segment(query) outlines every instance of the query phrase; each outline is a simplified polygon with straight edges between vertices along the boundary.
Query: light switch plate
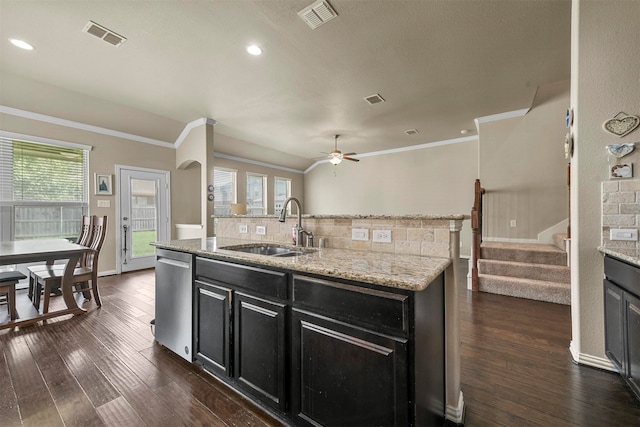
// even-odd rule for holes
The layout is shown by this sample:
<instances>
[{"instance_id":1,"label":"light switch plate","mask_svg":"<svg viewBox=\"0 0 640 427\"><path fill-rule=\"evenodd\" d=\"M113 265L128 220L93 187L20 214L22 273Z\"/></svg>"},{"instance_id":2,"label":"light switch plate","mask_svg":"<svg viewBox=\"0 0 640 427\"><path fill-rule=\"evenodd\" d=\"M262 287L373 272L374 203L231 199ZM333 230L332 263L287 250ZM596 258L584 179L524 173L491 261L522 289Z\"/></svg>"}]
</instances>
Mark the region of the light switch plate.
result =
<instances>
[{"instance_id":1,"label":"light switch plate","mask_svg":"<svg viewBox=\"0 0 640 427\"><path fill-rule=\"evenodd\" d=\"M610 240L615 241L638 241L638 229L610 229Z\"/></svg>"},{"instance_id":2,"label":"light switch plate","mask_svg":"<svg viewBox=\"0 0 640 427\"><path fill-rule=\"evenodd\" d=\"M239 233L242 234L247 234L248 232L248 226L245 224L239 224Z\"/></svg>"},{"instance_id":3,"label":"light switch plate","mask_svg":"<svg viewBox=\"0 0 640 427\"><path fill-rule=\"evenodd\" d=\"M265 235L266 233L266 226L256 226L256 234L259 235Z\"/></svg>"},{"instance_id":4,"label":"light switch plate","mask_svg":"<svg viewBox=\"0 0 640 427\"><path fill-rule=\"evenodd\" d=\"M369 230L367 229L354 229L356 228L352 229L352 240L357 241L368 241L369 237Z\"/></svg>"},{"instance_id":5,"label":"light switch plate","mask_svg":"<svg viewBox=\"0 0 640 427\"><path fill-rule=\"evenodd\" d=\"M110 200L102 200L98 199L97 202L97 207L109 208L110 206Z\"/></svg>"}]
</instances>

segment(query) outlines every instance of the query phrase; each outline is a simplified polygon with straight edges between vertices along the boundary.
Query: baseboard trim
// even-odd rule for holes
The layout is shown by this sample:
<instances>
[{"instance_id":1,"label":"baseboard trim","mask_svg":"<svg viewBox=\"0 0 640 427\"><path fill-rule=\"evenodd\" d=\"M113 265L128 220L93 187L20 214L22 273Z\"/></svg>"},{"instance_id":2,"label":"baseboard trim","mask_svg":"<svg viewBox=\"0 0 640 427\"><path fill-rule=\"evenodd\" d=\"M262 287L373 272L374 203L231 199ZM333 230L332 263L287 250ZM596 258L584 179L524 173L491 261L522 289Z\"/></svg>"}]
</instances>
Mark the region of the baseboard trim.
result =
<instances>
[{"instance_id":1,"label":"baseboard trim","mask_svg":"<svg viewBox=\"0 0 640 427\"><path fill-rule=\"evenodd\" d=\"M109 271L103 271L98 273L98 277L100 277L114 275L118 274L119 273L115 270L111 270Z\"/></svg>"},{"instance_id":2,"label":"baseboard trim","mask_svg":"<svg viewBox=\"0 0 640 427\"><path fill-rule=\"evenodd\" d=\"M617 372L612 362L605 358L595 356L579 352L575 347L573 341L571 341L569 348L571 354L573 359L574 363L608 371Z\"/></svg>"},{"instance_id":3,"label":"baseboard trim","mask_svg":"<svg viewBox=\"0 0 640 427\"><path fill-rule=\"evenodd\" d=\"M465 408L463 394L460 390L457 407L454 407L447 404L445 417L448 423L453 423L460 426L464 424L464 410Z\"/></svg>"}]
</instances>

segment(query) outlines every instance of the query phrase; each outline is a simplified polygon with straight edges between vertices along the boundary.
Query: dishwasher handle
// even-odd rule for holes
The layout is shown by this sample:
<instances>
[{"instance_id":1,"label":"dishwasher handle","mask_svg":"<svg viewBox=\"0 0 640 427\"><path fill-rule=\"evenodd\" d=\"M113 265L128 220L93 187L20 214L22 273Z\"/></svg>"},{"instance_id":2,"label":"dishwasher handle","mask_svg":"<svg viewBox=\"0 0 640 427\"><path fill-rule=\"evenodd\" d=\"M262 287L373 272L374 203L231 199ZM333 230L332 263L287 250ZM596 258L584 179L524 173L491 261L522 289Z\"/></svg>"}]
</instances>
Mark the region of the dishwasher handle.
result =
<instances>
[{"instance_id":1,"label":"dishwasher handle","mask_svg":"<svg viewBox=\"0 0 640 427\"><path fill-rule=\"evenodd\" d=\"M162 258L158 257L157 260L158 263L162 263L182 268L189 269L191 268L191 264L188 262L166 258Z\"/></svg>"}]
</instances>

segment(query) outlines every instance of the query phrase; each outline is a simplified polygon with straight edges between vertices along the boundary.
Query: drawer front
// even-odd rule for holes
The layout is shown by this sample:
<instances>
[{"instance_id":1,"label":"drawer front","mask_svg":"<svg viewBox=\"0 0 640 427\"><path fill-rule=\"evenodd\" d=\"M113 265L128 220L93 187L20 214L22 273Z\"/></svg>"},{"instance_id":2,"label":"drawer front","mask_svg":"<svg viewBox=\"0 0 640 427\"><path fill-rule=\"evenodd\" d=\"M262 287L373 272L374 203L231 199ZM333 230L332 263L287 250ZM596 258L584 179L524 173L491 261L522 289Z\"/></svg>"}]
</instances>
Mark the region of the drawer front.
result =
<instances>
[{"instance_id":1,"label":"drawer front","mask_svg":"<svg viewBox=\"0 0 640 427\"><path fill-rule=\"evenodd\" d=\"M299 275L293 275L293 300L295 305L325 314L331 317L375 330L409 333L409 300L408 296L325 280Z\"/></svg>"},{"instance_id":2,"label":"drawer front","mask_svg":"<svg viewBox=\"0 0 640 427\"><path fill-rule=\"evenodd\" d=\"M604 263L605 274L608 279L629 292L635 295L640 298L640 268L629 264L609 256L605 256Z\"/></svg>"},{"instance_id":3,"label":"drawer front","mask_svg":"<svg viewBox=\"0 0 640 427\"><path fill-rule=\"evenodd\" d=\"M196 271L195 273L197 278L203 277L230 285L253 291L260 295L281 299L287 299L287 273L271 271L258 268L234 264L206 258L196 257Z\"/></svg>"}]
</instances>

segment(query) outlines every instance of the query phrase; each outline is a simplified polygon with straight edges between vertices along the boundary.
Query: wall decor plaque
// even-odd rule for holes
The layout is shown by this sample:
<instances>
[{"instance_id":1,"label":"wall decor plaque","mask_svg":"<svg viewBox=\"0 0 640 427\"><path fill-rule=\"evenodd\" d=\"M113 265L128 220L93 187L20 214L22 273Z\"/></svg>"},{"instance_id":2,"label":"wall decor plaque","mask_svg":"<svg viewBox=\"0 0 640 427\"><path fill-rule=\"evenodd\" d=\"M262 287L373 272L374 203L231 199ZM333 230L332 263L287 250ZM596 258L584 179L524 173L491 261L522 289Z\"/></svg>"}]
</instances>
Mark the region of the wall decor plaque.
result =
<instances>
[{"instance_id":1,"label":"wall decor plaque","mask_svg":"<svg viewBox=\"0 0 640 427\"><path fill-rule=\"evenodd\" d=\"M628 143L624 144L611 144L606 146L608 153L617 158L623 157L629 154L634 151L635 147L635 143Z\"/></svg>"},{"instance_id":2,"label":"wall decor plaque","mask_svg":"<svg viewBox=\"0 0 640 427\"><path fill-rule=\"evenodd\" d=\"M619 137L622 137L628 134L637 128L640 124L640 119L638 116L628 115L623 112L619 112L617 115L603 123L603 129L608 132L613 134Z\"/></svg>"},{"instance_id":3,"label":"wall decor plaque","mask_svg":"<svg viewBox=\"0 0 640 427\"><path fill-rule=\"evenodd\" d=\"M610 177L615 179L620 178L633 178L633 164L619 164L611 167L610 172Z\"/></svg>"}]
</instances>

